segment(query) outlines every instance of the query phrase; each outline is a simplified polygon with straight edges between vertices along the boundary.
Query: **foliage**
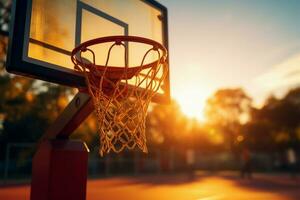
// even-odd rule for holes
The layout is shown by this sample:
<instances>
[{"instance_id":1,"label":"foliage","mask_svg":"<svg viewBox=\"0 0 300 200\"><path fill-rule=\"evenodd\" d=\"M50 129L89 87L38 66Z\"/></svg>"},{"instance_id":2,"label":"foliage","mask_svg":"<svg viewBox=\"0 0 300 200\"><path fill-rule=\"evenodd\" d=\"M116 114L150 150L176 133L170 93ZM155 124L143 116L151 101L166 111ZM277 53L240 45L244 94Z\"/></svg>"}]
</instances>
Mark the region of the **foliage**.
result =
<instances>
[{"instance_id":1,"label":"foliage","mask_svg":"<svg viewBox=\"0 0 300 200\"><path fill-rule=\"evenodd\" d=\"M249 118L249 113L251 106L251 99L245 93L242 89L238 88L239 89L222 89L218 90L215 94L208 99L206 105L205 109L205 113L208 123L215 124L221 126L229 126L233 124L241 124L246 122Z\"/></svg>"},{"instance_id":2,"label":"foliage","mask_svg":"<svg viewBox=\"0 0 300 200\"><path fill-rule=\"evenodd\" d=\"M213 128L203 124L199 122L195 119L191 119L184 115L180 109L179 105L173 100L170 105L154 105L150 111L147 118L147 140L148 146L153 146L157 149L175 149L180 152L184 152L188 149L193 149L204 152L210 152L224 150L223 145L223 136L215 132Z\"/></svg>"},{"instance_id":3,"label":"foliage","mask_svg":"<svg viewBox=\"0 0 300 200\"><path fill-rule=\"evenodd\" d=\"M256 137L260 138L265 136L263 135L267 135L266 140L270 141L268 146L273 146L273 150L275 148L279 150L282 150L291 146L299 148L299 143L300 141L296 131L299 130L300 124L300 88L290 90L282 99L277 99L271 96L267 100L264 106L260 109L253 110L252 116L253 120L248 126L253 131L247 131L255 133L262 132ZM261 140L256 140L256 146L263 145ZM259 124L261 128L254 128L258 126ZM263 132L259 131L264 128Z\"/></svg>"},{"instance_id":4,"label":"foliage","mask_svg":"<svg viewBox=\"0 0 300 200\"><path fill-rule=\"evenodd\" d=\"M207 100L205 110L205 114L207 122L211 126L216 130L223 133L226 140L225 143L230 149L234 150L234 146L238 143L237 139L241 133L241 128L243 124L250 120L250 112L252 108L251 105L252 103L251 98L247 96L245 92L242 89L238 88L236 89L221 89L217 91Z\"/></svg>"},{"instance_id":5,"label":"foliage","mask_svg":"<svg viewBox=\"0 0 300 200\"><path fill-rule=\"evenodd\" d=\"M7 37L3 36L0 36L0 89L1 93L0 104L0 159L3 159L6 146L7 143L25 142L36 143L67 105L74 94L75 90L71 88L56 85L45 82L8 74L5 70L5 60L7 49ZM89 144L95 140L95 126L93 122L93 117L90 117L76 132L73 137L78 138L83 138Z\"/></svg>"},{"instance_id":6,"label":"foliage","mask_svg":"<svg viewBox=\"0 0 300 200\"><path fill-rule=\"evenodd\" d=\"M148 140L149 142L155 145L160 145L165 146L165 144L173 145L177 143L183 136L186 131L186 120L184 116L180 110L179 105L173 100L170 105L155 105L149 113L147 117L147 123L146 121Z\"/></svg>"}]
</instances>

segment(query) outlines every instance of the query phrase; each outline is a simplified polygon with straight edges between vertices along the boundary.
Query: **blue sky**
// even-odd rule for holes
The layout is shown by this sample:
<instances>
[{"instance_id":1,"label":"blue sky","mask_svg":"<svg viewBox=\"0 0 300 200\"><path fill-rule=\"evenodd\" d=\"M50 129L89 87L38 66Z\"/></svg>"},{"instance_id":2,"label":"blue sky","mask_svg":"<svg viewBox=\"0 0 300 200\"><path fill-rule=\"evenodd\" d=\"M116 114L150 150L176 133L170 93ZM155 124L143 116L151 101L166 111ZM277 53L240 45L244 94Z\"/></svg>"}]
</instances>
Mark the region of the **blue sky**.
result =
<instances>
[{"instance_id":1,"label":"blue sky","mask_svg":"<svg viewBox=\"0 0 300 200\"><path fill-rule=\"evenodd\" d=\"M180 104L184 112L192 117L203 118L202 113L206 98L214 93L218 88L241 87L253 98L255 105L260 106L268 95L274 94L280 97L289 89L300 85L300 1L296 0L183 0L158 0L168 8L169 16L170 57L171 67L171 89L172 95Z\"/></svg>"}]
</instances>

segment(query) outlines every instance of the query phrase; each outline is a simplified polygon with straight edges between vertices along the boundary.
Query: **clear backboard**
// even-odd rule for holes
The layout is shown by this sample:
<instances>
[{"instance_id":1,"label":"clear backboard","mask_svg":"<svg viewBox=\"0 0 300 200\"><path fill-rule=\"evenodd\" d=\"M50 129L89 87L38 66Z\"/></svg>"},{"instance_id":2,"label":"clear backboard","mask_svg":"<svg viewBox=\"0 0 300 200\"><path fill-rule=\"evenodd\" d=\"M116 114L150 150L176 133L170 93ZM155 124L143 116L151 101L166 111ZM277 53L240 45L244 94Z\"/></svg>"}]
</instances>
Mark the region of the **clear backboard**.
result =
<instances>
[{"instance_id":1,"label":"clear backboard","mask_svg":"<svg viewBox=\"0 0 300 200\"><path fill-rule=\"evenodd\" d=\"M79 73L74 71L74 66L70 58L72 50L81 43L96 38L117 35L123 35L138 36L154 40L162 44L168 49L168 36L167 9L156 1L152 0L15 0L13 4L12 15L12 21L10 31L9 50L7 60L7 71L26 76L55 83L81 88L85 87L85 81L83 76ZM130 66L138 65L144 52L143 47L128 45L128 61ZM164 103L169 101L170 97L169 84L169 74L153 99L154 102ZM116 66L122 65L123 60L118 59L119 51L113 56L111 65ZM102 50L95 50L98 60L103 60L106 56L106 52Z\"/></svg>"}]
</instances>

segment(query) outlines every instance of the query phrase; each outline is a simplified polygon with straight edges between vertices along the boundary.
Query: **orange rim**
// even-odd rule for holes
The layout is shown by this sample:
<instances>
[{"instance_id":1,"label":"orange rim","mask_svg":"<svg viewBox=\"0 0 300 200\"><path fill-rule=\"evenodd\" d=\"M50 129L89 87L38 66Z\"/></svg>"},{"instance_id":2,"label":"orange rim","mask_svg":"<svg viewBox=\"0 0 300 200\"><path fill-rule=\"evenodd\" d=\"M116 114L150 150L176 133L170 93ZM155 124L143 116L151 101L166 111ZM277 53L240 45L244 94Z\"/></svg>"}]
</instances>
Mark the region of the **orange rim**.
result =
<instances>
[{"instance_id":1,"label":"orange rim","mask_svg":"<svg viewBox=\"0 0 300 200\"><path fill-rule=\"evenodd\" d=\"M86 51L87 48L94 45L106 43L111 42L121 43L122 42L131 42L142 43L146 44L151 45L155 48L160 49L163 53L163 54L160 59L155 61L151 63L145 64L141 66L136 66L130 67L128 68L128 72L129 74L133 74L137 71L143 69L149 68L156 65L158 61L159 62L164 62L164 60L166 60L167 55L167 51L165 47L161 44L153 40L146 38L135 36L109 36L107 37L103 37L90 40L82 43L78 46L72 51L71 58L72 62L76 65L84 66L88 68L94 67L98 71L103 71L104 68L107 68L107 72L115 75L118 76L119 72L124 70L124 67L111 66L107 66L92 64L85 64L75 56L77 53Z\"/></svg>"}]
</instances>

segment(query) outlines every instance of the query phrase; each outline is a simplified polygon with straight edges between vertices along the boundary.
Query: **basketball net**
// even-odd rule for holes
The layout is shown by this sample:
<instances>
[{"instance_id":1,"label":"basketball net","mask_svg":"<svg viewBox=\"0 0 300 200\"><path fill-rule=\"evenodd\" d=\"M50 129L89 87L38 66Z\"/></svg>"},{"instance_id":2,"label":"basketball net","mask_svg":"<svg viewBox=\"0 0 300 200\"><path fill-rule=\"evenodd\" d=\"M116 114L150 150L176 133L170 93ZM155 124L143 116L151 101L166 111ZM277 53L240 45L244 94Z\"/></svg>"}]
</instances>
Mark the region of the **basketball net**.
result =
<instances>
[{"instance_id":1,"label":"basketball net","mask_svg":"<svg viewBox=\"0 0 300 200\"><path fill-rule=\"evenodd\" d=\"M128 63L126 42L133 42L125 39L132 38L129 36L120 36L120 38L115 40L108 50L105 65L102 66L96 65L95 60L96 60L94 51L87 47L80 48L72 52L72 60L75 65L75 70L83 74L86 81L88 92L91 96L95 109L98 125L98 130L100 142L100 147L99 152L101 156L110 152L111 150L118 153L125 149L134 149L137 145L143 152L147 152L145 128L145 121L148 107L151 99L159 89L167 75L168 67L166 59L166 50L158 48L155 44L146 51L138 67L128 67ZM123 46L125 50L124 58L125 62L125 67L109 67L110 56L115 46ZM144 63L148 55L153 52L157 54L157 60L149 64ZM93 63L86 62L81 54L90 52L93 57ZM133 41L143 43L143 41Z\"/></svg>"}]
</instances>

